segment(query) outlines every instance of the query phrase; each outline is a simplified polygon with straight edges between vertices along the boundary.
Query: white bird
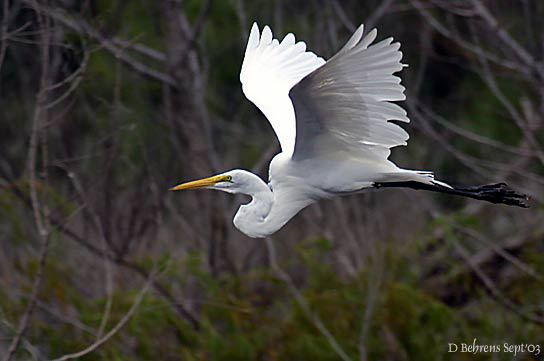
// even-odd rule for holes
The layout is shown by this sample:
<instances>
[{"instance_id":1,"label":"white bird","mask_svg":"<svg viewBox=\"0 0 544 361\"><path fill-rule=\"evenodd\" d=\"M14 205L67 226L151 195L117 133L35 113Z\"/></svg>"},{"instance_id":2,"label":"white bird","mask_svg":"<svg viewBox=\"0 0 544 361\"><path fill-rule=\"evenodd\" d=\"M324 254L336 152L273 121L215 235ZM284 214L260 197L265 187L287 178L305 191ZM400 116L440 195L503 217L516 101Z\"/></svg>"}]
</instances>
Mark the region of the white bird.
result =
<instances>
[{"instance_id":1,"label":"white bird","mask_svg":"<svg viewBox=\"0 0 544 361\"><path fill-rule=\"evenodd\" d=\"M392 147L406 145L409 136L405 130L392 121L409 122L406 111L392 101L405 101L404 89L395 73L402 69L400 45L391 38L375 43L377 32L375 28L363 37L364 25L359 27L341 50L327 61L307 49L303 41L296 42L293 33L287 34L281 42L274 38L270 28L266 25L261 33L255 22L250 33L240 75L243 91L247 98L256 105L269 120L281 146L281 152L272 159L269 168L269 184L249 171L236 169L215 176L178 185L170 190L205 188L249 195L253 199L247 204L241 205L233 220L234 225L247 236L256 238L265 237L277 231L301 210L320 199L357 192L370 188L391 187L407 187L456 194L493 202L525 207L526 196L512 191L504 183L472 187L454 187L434 179L433 172L401 169L388 159Z\"/></svg>"}]
</instances>

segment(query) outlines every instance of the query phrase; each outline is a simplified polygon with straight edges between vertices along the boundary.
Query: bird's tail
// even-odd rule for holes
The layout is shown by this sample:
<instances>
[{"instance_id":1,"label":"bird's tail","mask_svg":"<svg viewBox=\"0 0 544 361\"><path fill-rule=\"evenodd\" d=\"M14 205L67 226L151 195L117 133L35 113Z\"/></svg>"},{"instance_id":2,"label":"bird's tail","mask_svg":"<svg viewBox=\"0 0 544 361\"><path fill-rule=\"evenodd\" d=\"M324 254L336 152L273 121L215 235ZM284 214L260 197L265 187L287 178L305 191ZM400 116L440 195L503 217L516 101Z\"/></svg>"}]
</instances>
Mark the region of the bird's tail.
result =
<instances>
[{"instance_id":1,"label":"bird's tail","mask_svg":"<svg viewBox=\"0 0 544 361\"><path fill-rule=\"evenodd\" d=\"M429 185L436 185L441 186L445 188L449 188L453 189L453 187L446 183L436 180L432 171L409 170L407 169L398 169L397 171L393 172L382 173L382 177L380 178L384 180L378 183L392 183L409 182L409 181L421 183Z\"/></svg>"},{"instance_id":2,"label":"bird's tail","mask_svg":"<svg viewBox=\"0 0 544 361\"><path fill-rule=\"evenodd\" d=\"M373 185L377 188L392 187L406 187L418 190L425 190L462 196L494 203L499 203L526 208L528 208L528 196L511 189L506 183L500 183L476 186L454 186L435 180L431 173L432 178L428 178L425 182L413 180L376 183Z\"/></svg>"}]
</instances>

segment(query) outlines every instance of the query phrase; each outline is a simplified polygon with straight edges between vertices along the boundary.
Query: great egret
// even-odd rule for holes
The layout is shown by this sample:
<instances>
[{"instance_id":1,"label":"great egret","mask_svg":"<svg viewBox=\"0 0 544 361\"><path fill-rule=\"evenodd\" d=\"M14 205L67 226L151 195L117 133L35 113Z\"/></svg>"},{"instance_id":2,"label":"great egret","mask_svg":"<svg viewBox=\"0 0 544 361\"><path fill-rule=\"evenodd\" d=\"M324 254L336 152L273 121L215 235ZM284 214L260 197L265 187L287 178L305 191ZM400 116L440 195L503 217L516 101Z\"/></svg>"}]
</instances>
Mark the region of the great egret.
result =
<instances>
[{"instance_id":1,"label":"great egret","mask_svg":"<svg viewBox=\"0 0 544 361\"><path fill-rule=\"evenodd\" d=\"M270 162L268 185L257 175L245 170L236 169L215 176L186 183L170 188L175 191L199 188L205 188L249 195L253 199L247 204L241 205L233 220L234 225L248 236L258 238L267 236L277 231L302 209L320 199L357 192L370 188L391 187L407 187L454 194L492 202L525 207L526 196L515 192L502 183L475 187L454 187L434 179L433 172L401 169L389 160L390 148L406 144L409 136L404 129L391 121L409 122L406 111L392 101L405 100L404 87L400 84L401 79L393 74L402 69L400 44L389 38L374 44L377 33L376 28L363 37L364 25L360 26L341 50L328 61L307 50L304 41L295 42L294 34L288 33L282 41L274 39L270 28L266 25L261 33L255 22L251 29L240 74L243 92L267 117L280 142L281 150Z\"/></svg>"}]
</instances>

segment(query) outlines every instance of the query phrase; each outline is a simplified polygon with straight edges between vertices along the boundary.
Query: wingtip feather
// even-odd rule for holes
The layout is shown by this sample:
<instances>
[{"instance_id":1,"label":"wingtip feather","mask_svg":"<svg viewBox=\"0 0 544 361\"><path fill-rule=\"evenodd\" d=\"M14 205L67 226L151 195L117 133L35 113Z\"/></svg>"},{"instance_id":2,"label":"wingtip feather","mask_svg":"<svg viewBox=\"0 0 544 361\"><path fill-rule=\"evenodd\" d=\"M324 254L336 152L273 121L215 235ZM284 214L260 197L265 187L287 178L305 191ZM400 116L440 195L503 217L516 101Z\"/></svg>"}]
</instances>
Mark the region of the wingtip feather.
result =
<instances>
[{"instance_id":1,"label":"wingtip feather","mask_svg":"<svg viewBox=\"0 0 544 361\"><path fill-rule=\"evenodd\" d=\"M252 25L247 45L247 49L258 46L260 39L260 31L257 22L254 22Z\"/></svg>"},{"instance_id":2,"label":"wingtip feather","mask_svg":"<svg viewBox=\"0 0 544 361\"><path fill-rule=\"evenodd\" d=\"M295 42L295 37L293 33L288 33L284 38L281 43L283 44L290 45L294 44Z\"/></svg>"},{"instance_id":3,"label":"wingtip feather","mask_svg":"<svg viewBox=\"0 0 544 361\"><path fill-rule=\"evenodd\" d=\"M378 29L374 28L362 39L358 46L359 47L362 49L365 49L376 39L377 35L377 30Z\"/></svg>"},{"instance_id":4,"label":"wingtip feather","mask_svg":"<svg viewBox=\"0 0 544 361\"><path fill-rule=\"evenodd\" d=\"M271 29L268 25L265 25L265 26L262 31L260 44L263 45L268 45L272 42L273 36Z\"/></svg>"},{"instance_id":5,"label":"wingtip feather","mask_svg":"<svg viewBox=\"0 0 544 361\"><path fill-rule=\"evenodd\" d=\"M362 23L356 30L348 41L343 48L342 51L346 51L353 48L354 47L361 41L362 36L364 32L364 26Z\"/></svg>"}]
</instances>

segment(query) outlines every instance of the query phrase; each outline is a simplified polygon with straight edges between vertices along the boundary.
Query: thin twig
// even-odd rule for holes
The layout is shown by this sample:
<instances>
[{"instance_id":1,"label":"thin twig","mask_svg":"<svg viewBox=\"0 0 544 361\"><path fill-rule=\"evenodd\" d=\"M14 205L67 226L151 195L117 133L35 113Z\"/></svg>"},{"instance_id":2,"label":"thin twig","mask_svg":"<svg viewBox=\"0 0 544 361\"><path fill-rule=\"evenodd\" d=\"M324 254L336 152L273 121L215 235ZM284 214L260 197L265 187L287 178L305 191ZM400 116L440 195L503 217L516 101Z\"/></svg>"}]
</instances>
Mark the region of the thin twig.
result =
<instances>
[{"instance_id":1,"label":"thin twig","mask_svg":"<svg viewBox=\"0 0 544 361\"><path fill-rule=\"evenodd\" d=\"M68 227L67 222L62 222L49 215L47 220L51 225L52 231L59 232L87 250L93 255L102 258L106 258L117 265L122 267L134 273L145 280L149 277L149 273L146 269L139 265L123 258L116 257L110 253L105 253L91 241L86 239ZM197 317L191 313L183 303L175 299L171 292L163 285L159 281L155 280L153 286L156 292L168 302L179 316L190 324L193 329L199 330L201 326ZM30 200L16 184L12 184L8 189L28 207L32 206Z\"/></svg>"},{"instance_id":2,"label":"thin twig","mask_svg":"<svg viewBox=\"0 0 544 361\"><path fill-rule=\"evenodd\" d=\"M270 237L265 238L268 251L270 264L273 270L280 279L285 282L285 283L305 315L314 325L327 340L333 349L342 360L347 361L351 360L351 359L338 343L334 337L326 327L318 316L312 312L308 304L299 291L287 273L281 269L277 263L275 249L273 241Z\"/></svg>"},{"instance_id":3,"label":"thin twig","mask_svg":"<svg viewBox=\"0 0 544 361\"><path fill-rule=\"evenodd\" d=\"M90 327L76 319L70 318L70 317L55 309L47 303L37 299L36 302L36 307L61 322L72 326L75 328L85 332L92 335L96 335L96 331L91 327ZM26 299L30 300L31 295L16 289L12 290L18 297L22 297ZM13 286L8 282L1 282L3 283L2 287L8 287ZM2 316L0 307L0 317ZM5 320L2 321L6 322Z\"/></svg>"},{"instance_id":4,"label":"thin twig","mask_svg":"<svg viewBox=\"0 0 544 361\"><path fill-rule=\"evenodd\" d=\"M364 361L368 360L368 353L366 347L366 341L373 314L378 298L384 274L384 265L383 248L379 241L376 246L380 252L380 257L373 257L371 272L367 279L367 294L364 314L361 321L361 329L359 337L359 360Z\"/></svg>"},{"instance_id":5,"label":"thin twig","mask_svg":"<svg viewBox=\"0 0 544 361\"><path fill-rule=\"evenodd\" d=\"M379 6L368 16L365 22L365 26L366 26L368 30L372 29L375 25L388 11L395 0L383 0Z\"/></svg>"},{"instance_id":6,"label":"thin twig","mask_svg":"<svg viewBox=\"0 0 544 361\"><path fill-rule=\"evenodd\" d=\"M42 218L42 214L48 215L48 211L43 212L37 192L37 178L36 173L38 148L40 139L40 136L45 137L42 125L47 122L43 119L46 115L46 111L43 107L47 97L47 84L49 77L49 57L50 43L49 20L41 18L37 10L40 27L43 30L40 50L42 59L40 82L40 87L38 91L35 108L29 150L29 162L28 162L30 182L30 195L35 224L37 228L41 243L41 247L37 272L35 276L30 298L24 313L18 325L16 334L9 347L6 355L3 360L10 361L16 352L25 333L29 322L34 310L39 291L42 283L45 265L49 248L50 236L48 222ZM44 149L42 153L46 158L46 148L44 144ZM46 163L42 164L45 170Z\"/></svg>"},{"instance_id":7,"label":"thin twig","mask_svg":"<svg viewBox=\"0 0 544 361\"><path fill-rule=\"evenodd\" d=\"M8 37L9 5L9 0L3 0L3 11L2 15L3 17L1 25L0 36L1 43L0 46L0 70L2 67L3 61L6 53L8 41Z\"/></svg>"},{"instance_id":8,"label":"thin twig","mask_svg":"<svg viewBox=\"0 0 544 361\"><path fill-rule=\"evenodd\" d=\"M355 31L356 27L356 25L351 21L341 5L338 0L331 0L331 4L334 11L341 22L345 28L346 28L351 32Z\"/></svg>"},{"instance_id":9,"label":"thin twig","mask_svg":"<svg viewBox=\"0 0 544 361\"><path fill-rule=\"evenodd\" d=\"M100 235L102 250L103 254L108 254L108 243L105 236L104 228L99 216L92 208L86 197L82 186L74 172L71 171L66 168L63 168L67 173L73 184L73 185L82 201L84 206L89 212L93 221L96 232ZM108 322L113 302L113 281L112 274L113 272L108 257L103 257L104 266L105 282L107 298L100 324L96 336L98 340L102 336Z\"/></svg>"},{"instance_id":10,"label":"thin twig","mask_svg":"<svg viewBox=\"0 0 544 361\"><path fill-rule=\"evenodd\" d=\"M528 66L534 69L535 72L540 75L541 79L544 79L544 73L542 64L537 63L534 57L513 38L501 26L497 20L480 0L470 0L478 14L481 16L491 29L497 32L498 38L512 50L517 56L520 59Z\"/></svg>"},{"instance_id":11,"label":"thin twig","mask_svg":"<svg viewBox=\"0 0 544 361\"><path fill-rule=\"evenodd\" d=\"M127 40L114 37L110 39L113 44L123 49L127 49L132 50L142 55L144 55L156 61L161 62L166 62L166 56L164 53L140 43L136 43L131 40Z\"/></svg>"},{"instance_id":12,"label":"thin twig","mask_svg":"<svg viewBox=\"0 0 544 361\"><path fill-rule=\"evenodd\" d=\"M177 83L170 75L151 68L147 66L126 54L123 50L116 46L113 41L102 36L98 31L88 24L85 20L65 15L61 10L41 5L38 8L40 12L57 21L61 24L79 33L87 36L94 40L99 42L102 47L112 53L112 54L138 73L148 78L162 82L171 86L177 88ZM22 0L28 3L32 0Z\"/></svg>"},{"instance_id":13,"label":"thin twig","mask_svg":"<svg viewBox=\"0 0 544 361\"><path fill-rule=\"evenodd\" d=\"M483 71L480 75L486 84L508 112L524 136L528 143L533 146L535 155L536 155L542 164L544 164L544 154L540 148L538 143L535 138L532 131L527 127L527 123L521 114L510 101L502 91L496 80L496 78L492 72L486 59L480 56L479 58ZM473 36L479 44L479 38L477 33L472 27L468 27L472 30Z\"/></svg>"},{"instance_id":14,"label":"thin twig","mask_svg":"<svg viewBox=\"0 0 544 361\"><path fill-rule=\"evenodd\" d=\"M54 107L62 102L71 94L76 90L83 79L83 76L87 66L89 58L89 52L85 51L81 64L77 70L61 81L49 87L49 90L53 90L66 84L70 84L67 90L61 94L61 95L44 106L46 110Z\"/></svg>"},{"instance_id":15,"label":"thin twig","mask_svg":"<svg viewBox=\"0 0 544 361\"><path fill-rule=\"evenodd\" d=\"M543 284L544 282L544 277L531 267L507 251L507 247L504 245L499 245L495 242L489 240L481 234L474 230L460 225L454 225L454 228L468 236L475 239L489 247L492 251L492 253L485 251L471 258L475 261L478 260L476 264L486 263L482 261L490 259L493 253L496 253L505 260L509 262L519 270L533 277ZM518 248L523 246L523 243L517 242Z\"/></svg>"},{"instance_id":16,"label":"thin twig","mask_svg":"<svg viewBox=\"0 0 544 361\"><path fill-rule=\"evenodd\" d=\"M474 45L460 38L454 34L445 26L437 20L419 0L410 0L410 2L420 13L435 30L445 37L452 40L463 48L485 57L494 63L510 70L515 70L528 77L532 75L527 71L519 63L506 60L486 51L480 47Z\"/></svg>"},{"instance_id":17,"label":"thin twig","mask_svg":"<svg viewBox=\"0 0 544 361\"><path fill-rule=\"evenodd\" d=\"M234 6L238 19L240 25L240 29L241 39L242 46L244 46L247 38L248 38L248 28L247 15L245 11L245 7L244 0L231 0L235 2Z\"/></svg>"},{"instance_id":18,"label":"thin twig","mask_svg":"<svg viewBox=\"0 0 544 361\"><path fill-rule=\"evenodd\" d=\"M205 0L201 6L196 20L194 25L190 31L190 38L186 39L185 45L181 53L183 56L181 63L189 56L190 51L196 46L198 38L202 30L204 24L208 16L211 7L213 3L213 0Z\"/></svg>"},{"instance_id":19,"label":"thin twig","mask_svg":"<svg viewBox=\"0 0 544 361\"><path fill-rule=\"evenodd\" d=\"M29 342L27 338L23 337L21 341L22 344L25 349L29 352L32 357L32 361L38 361L43 359L40 354L39 350L33 345ZM1 307L0 309L0 327L3 323L3 326L7 327L12 332L14 328L12 324L11 324L3 317Z\"/></svg>"},{"instance_id":20,"label":"thin twig","mask_svg":"<svg viewBox=\"0 0 544 361\"><path fill-rule=\"evenodd\" d=\"M503 295L492 281L477 265L472 262L468 252L459 242L455 241L454 246L459 254L473 271L483 285L489 292L494 300L495 300L504 307L520 317L531 322L539 324L544 324L544 318L535 314L526 312L519 309L519 305L517 305Z\"/></svg>"},{"instance_id":21,"label":"thin twig","mask_svg":"<svg viewBox=\"0 0 544 361\"><path fill-rule=\"evenodd\" d=\"M73 353L62 356L51 361L64 361L79 358L84 356L94 351L99 347L105 343L124 327L126 323L130 320L135 313L152 284L157 272L152 272L149 276L145 284L137 295L130 309L112 329L106 334L102 337L98 339L92 344L86 348L78 352Z\"/></svg>"}]
</instances>

